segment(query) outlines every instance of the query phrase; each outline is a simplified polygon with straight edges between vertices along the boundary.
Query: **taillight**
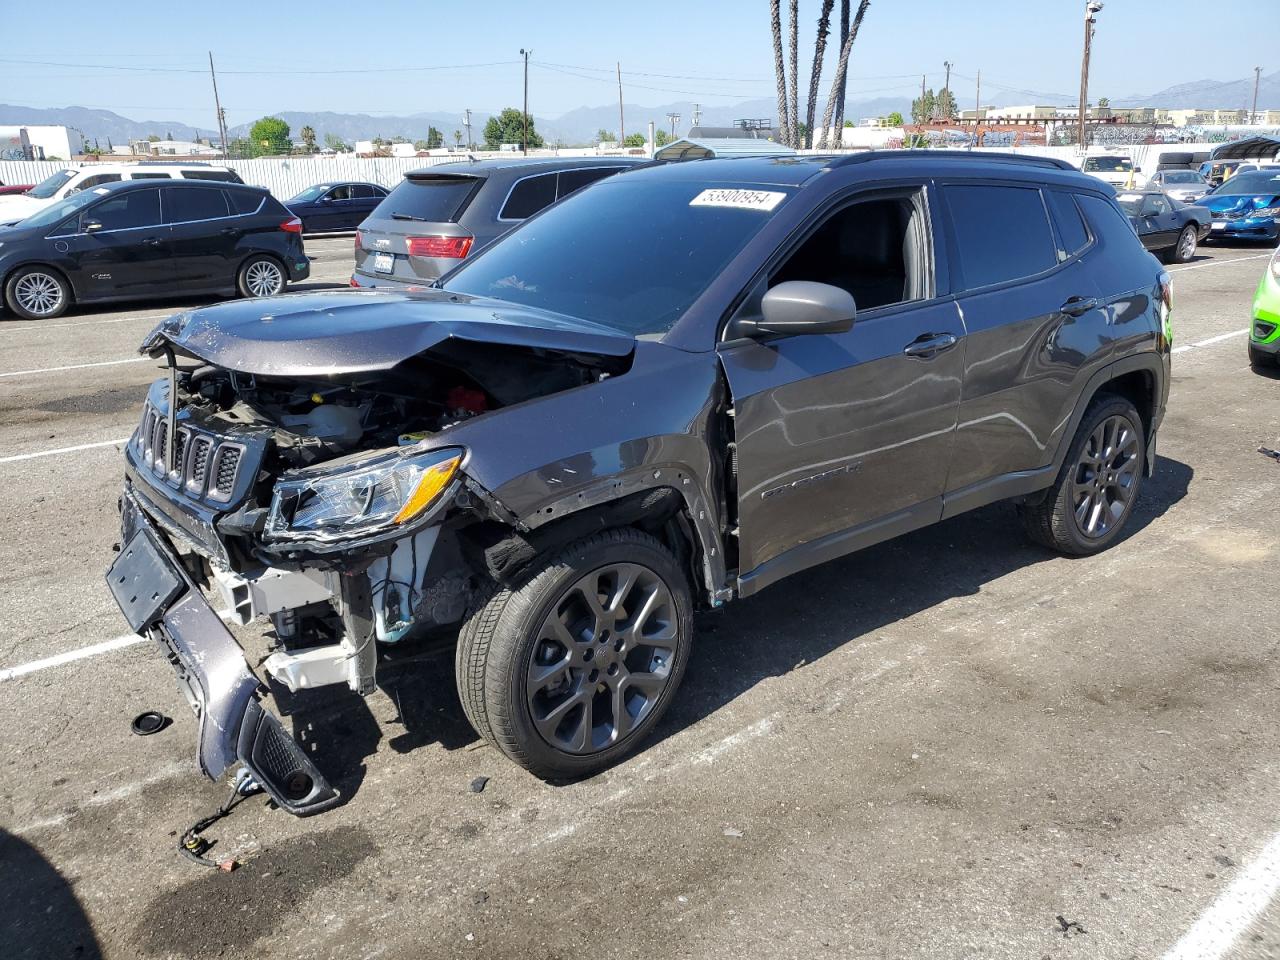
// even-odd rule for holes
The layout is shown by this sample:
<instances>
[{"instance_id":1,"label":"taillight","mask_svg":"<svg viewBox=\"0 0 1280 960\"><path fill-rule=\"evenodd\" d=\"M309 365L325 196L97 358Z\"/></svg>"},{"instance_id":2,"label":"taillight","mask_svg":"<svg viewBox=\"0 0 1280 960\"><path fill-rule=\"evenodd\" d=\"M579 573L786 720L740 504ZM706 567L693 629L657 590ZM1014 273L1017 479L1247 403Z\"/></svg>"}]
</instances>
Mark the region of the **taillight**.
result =
<instances>
[{"instance_id":1,"label":"taillight","mask_svg":"<svg viewBox=\"0 0 1280 960\"><path fill-rule=\"evenodd\" d=\"M1160 294L1159 314L1161 322L1162 332L1167 348L1173 344L1173 334L1171 321L1172 305L1172 278L1168 272L1161 270L1158 279Z\"/></svg>"},{"instance_id":2,"label":"taillight","mask_svg":"<svg viewBox=\"0 0 1280 960\"><path fill-rule=\"evenodd\" d=\"M296 217L290 219L281 223L279 228L283 231L302 234L302 221Z\"/></svg>"},{"instance_id":3,"label":"taillight","mask_svg":"<svg viewBox=\"0 0 1280 960\"><path fill-rule=\"evenodd\" d=\"M466 258L474 239L470 236L459 237L455 236L432 236L430 237L406 237L406 247L409 256L429 258Z\"/></svg>"},{"instance_id":4,"label":"taillight","mask_svg":"<svg viewBox=\"0 0 1280 960\"><path fill-rule=\"evenodd\" d=\"M349 279L349 286L356 289L359 285L354 275Z\"/></svg>"},{"instance_id":5,"label":"taillight","mask_svg":"<svg viewBox=\"0 0 1280 960\"><path fill-rule=\"evenodd\" d=\"M357 229L355 233L354 244L355 252L358 254L362 249L362 233Z\"/></svg>"}]
</instances>

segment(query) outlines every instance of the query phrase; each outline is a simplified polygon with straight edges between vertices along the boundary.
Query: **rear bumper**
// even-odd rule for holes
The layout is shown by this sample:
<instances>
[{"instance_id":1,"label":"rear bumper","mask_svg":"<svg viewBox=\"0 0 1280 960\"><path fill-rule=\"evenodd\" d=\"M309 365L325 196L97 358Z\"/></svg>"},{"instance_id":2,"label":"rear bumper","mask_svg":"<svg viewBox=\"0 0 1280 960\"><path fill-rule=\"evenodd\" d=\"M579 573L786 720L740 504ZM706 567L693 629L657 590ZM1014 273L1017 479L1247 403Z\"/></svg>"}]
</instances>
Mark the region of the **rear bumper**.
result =
<instances>
[{"instance_id":1,"label":"rear bumper","mask_svg":"<svg viewBox=\"0 0 1280 960\"><path fill-rule=\"evenodd\" d=\"M341 799L272 714L262 709L261 698L267 691L248 668L241 648L194 584L164 536L128 490L121 498L122 551L107 575L108 585L134 631L155 641L169 661L198 722L197 755L202 772L215 781L238 761L282 808L298 816L309 815L332 807Z\"/></svg>"},{"instance_id":2,"label":"rear bumper","mask_svg":"<svg viewBox=\"0 0 1280 960\"><path fill-rule=\"evenodd\" d=\"M401 279L388 275L372 275L358 271L353 271L350 282L350 287L366 289L393 289L403 291L428 290L435 281L427 279L418 279L411 281Z\"/></svg>"}]
</instances>

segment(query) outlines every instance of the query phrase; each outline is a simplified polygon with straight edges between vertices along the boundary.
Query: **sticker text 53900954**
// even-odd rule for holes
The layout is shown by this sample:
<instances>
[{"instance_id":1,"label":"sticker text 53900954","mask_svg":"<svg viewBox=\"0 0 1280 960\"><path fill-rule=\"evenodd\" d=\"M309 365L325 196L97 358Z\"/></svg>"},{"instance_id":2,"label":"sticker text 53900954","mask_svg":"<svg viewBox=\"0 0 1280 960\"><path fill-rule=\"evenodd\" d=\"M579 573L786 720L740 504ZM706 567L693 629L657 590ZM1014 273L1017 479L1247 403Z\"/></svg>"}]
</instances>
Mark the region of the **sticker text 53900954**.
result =
<instances>
[{"instance_id":1,"label":"sticker text 53900954","mask_svg":"<svg viewBox=\"0 0 1280 960\"><path fill-rule=\"evenodd\" d=\"M744 189L729 189L722 188L703 190L689 202L691 206L707 206L728 207L771 211L787 196L784 192Z\"/></svg>"}]
</instances>

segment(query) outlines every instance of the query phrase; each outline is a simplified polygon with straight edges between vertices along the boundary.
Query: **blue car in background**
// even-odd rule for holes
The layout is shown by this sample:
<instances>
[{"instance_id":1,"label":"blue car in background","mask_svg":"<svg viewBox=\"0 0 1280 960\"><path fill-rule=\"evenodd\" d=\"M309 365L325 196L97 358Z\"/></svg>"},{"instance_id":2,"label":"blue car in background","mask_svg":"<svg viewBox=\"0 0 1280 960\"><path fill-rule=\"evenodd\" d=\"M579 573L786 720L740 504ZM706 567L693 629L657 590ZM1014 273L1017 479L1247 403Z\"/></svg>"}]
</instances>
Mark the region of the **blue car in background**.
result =
<instances>
[{"instance_id":1,"label":"blue car in background","mask_svg":"<svg viewBox=\"0 0 1280 960\"><path fill-rule=\"evenodd\" d=\"M364 182L326 182L309 187L284 203L290 212L302 221L304 233L314 233L355 230L389 192L380 185Z\"/></svg>"},{"instance_id":2,"label":"blue car in background","mask_svg":"<svg viewBox=\"0 0 1280 960\"><path fill-rule=\"evenodd\" d=\"M1199 201L1199 205L1208 208L1212 215L1210 239L1243 239L1275 242L1280 236L1280 169L1265 169L1240 173L1229 178Z\"/></svg>"}]
</instances>

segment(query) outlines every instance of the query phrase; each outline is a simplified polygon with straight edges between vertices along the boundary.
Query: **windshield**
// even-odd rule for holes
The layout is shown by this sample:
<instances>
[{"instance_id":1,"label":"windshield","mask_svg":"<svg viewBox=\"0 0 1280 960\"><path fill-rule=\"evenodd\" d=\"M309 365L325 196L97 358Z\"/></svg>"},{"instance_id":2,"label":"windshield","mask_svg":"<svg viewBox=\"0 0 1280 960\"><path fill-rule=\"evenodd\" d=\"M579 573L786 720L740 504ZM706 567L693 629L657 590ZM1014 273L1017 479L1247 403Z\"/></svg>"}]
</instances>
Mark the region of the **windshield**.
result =
<instances>
[{"instance_id":1,"label":"windshield","mask_svg":"<svg viewBox=\"0 0 1280 960\"><path fill-rule=\"evenodd\" d=\"M91 190L76 193L69 197L39 211L21 222L20 227L40 227L53 224L100 198L98 194Z\"/></svg>"},{"instance_id":2,"label":"windshield","mask_svg":"<svg viewBox=\"0 0 1280 960\"><path fill-rule=\"evenodd\" d=\"M1238 174L1228 179L1210 193L1216 195L1263 194L1280 194L1280 171L1255 171Z\"/></svg>"},{"instance_id":3,"label":"windshield","mask_svg":"<svg viewBox=\"0 0 1280 960\"><path fill-rule=\"evenodd\" d=\"M44 199L50 198L73 177L77 174L78 170L70 169L60 171L50 176L27 192L28 196Z\"/></svg>"},{"instance_id":4,"label":"windshield","mask_svg":"<svg viewBox=\"0 0 1280 960\"><path fill-rule=\"evenodd\" d=\"M1167 184L1199 184L1204 182L1202 177L1198 174L1192 171L1166 171L1161 174L1162 181Z\"/></svg>"},{"instance_id":5,"label":"windshield","mask_svg":"<svg viewBox=\"0 0 1280 960\"><path fill-rule=\"evenodd\" d=\"M320 184L305 189L295 196L285 202L310 202L316 200L328 190L330 185L326 184Z\"/></svg>"},{"instance_id":6,"label":"windshield","mask_svg":"<svg viewBox=\"0 0 1280 960\"><path fill-rule=\"evenodd\" d=\"M1129 158L1102 156L1086 158L1083 168L1084 172L1127 172L1132 170L1132 165Z\"/></svg>"},{"instance_id":7,"label":"windshield","mask_svg":"<svg viewBox=\"0 0 1280 960\"><path fill-rule=\"evenodd\" d=\"M735 184L721 188L702 183L620 178L600 183L546 210L449 276L443 286L445 290L500 299L584 319L635 336L665 333L728 263L769 220L790 194L784 187Z\"/></svg>"}]
</instances>

